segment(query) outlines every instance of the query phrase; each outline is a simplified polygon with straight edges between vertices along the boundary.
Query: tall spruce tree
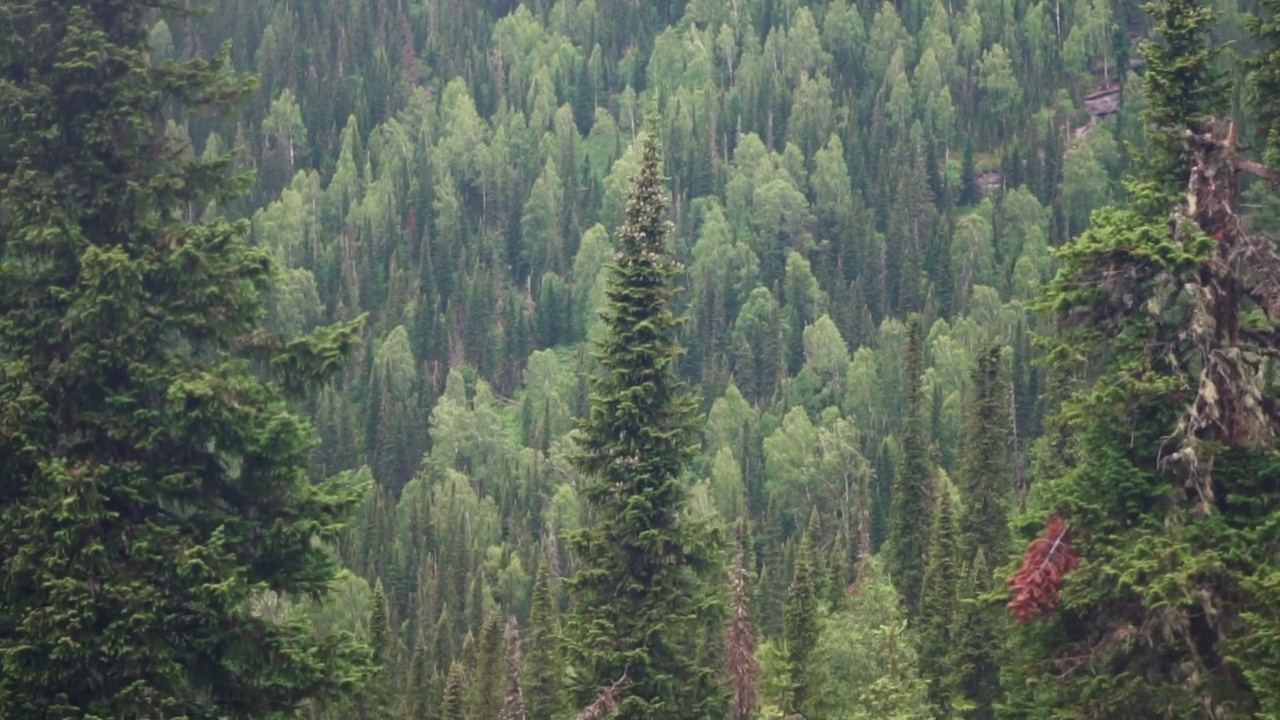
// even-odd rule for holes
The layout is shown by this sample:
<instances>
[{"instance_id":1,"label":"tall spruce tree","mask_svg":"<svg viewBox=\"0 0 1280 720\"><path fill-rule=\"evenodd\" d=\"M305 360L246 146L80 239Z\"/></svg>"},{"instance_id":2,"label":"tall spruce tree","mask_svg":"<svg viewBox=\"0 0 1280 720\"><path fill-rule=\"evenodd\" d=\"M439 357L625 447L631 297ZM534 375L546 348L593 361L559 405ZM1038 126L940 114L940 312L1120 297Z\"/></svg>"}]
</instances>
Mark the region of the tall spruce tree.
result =
<instances>
[{"instance_id":1,"label":"tall spruce tree","mask_svg":"<svg viewBox=\"0 0 1280 720\"><path fill-rule=\"evenodd\" d=\"M1059 325L1051 359L1085 357L1099 370L1064 406L1073 428L1063 473L1042 485L1046 536L1030 544L1013 584L1015 616L1023 620L1008 715L1026 718L1058 717L1063 706L1082 716L1102 718L1209 717L1231 719L1280 714L1280 634L1276 526L1280 519L1280 458L1274 443L1280 429L1275 378L1262 364L1280 350L1273 328L1280 324L1280 258L1271 239L1249 234L1239 220L1235 170L1242 167L1233 127L1219 119L1225 104L1210 38L1213 12L1195 0L1166 0L1155 5L1156 39L1142 48L1147 61L1148 137L1155 149L1141 179L1129 183L1130 205L1096 212L1092 228L1061 252L1062 268L1042 300Z\"/></svg>"},{"instance_id":2,"label":"tall spruce tree","mask_svg":"<svg viewBox=\"0 0 1280 720\"><path fill-rule=\"evenodd\" d=\"M477 650L476 665L471 681L468 717L478 720L489 718L500 718L505 705L505 693L508 682L506 668L505 625L499 612L495 609L486 615L480 636Z\"/></svg>"},{"instance_id":3,"label":"tall spruce tree","mask_svg":"<svg viewBox=\"0 0 1280 720\"><path fill-rule=\"evenodd\" d=\"M544 560L539 567L533 591L529 630L529 639L524 683L527 708L530 720L551 720L562 706L560 694L562 671L558 649L559 626L557 621L556 604L548 568L550 561Z\"/></svg>"},{"instance_id":4,"label":"tall spruce tree","mask_svg":"<svg viewBox=\"0 0 1280 720\"><path fill-rule=\"evenodd\" d=\"M602 316L608 331L596 350L602 373L593 379L591 411L576 433L578 449L573 462L591 480L581 493L598 518L593 526L568 536L580 569L567 583L575 599L565 645L571 665L570 690L579 708L589 706L609 688L621 688L616 717L625 720L721 717L728 708L717 670L696 662L696 643L723 615L706 577L719 569L719 541L706 521L693 521L685 516L687 468L698 447L697 399L676 378L675 363L681 352L674 338L679 322L671 307L678 264L669 257L666 244L669 227L658 143L651 133L644 138L642 167L634 178L618 239L619 251L611 267L607 307Z\"/></svg>"},{"instance_id":5,"label":"tall spruce tree","mask_svg":"<svg viewBox=\"0 0 1280 720\"><path fill-rule=\"evenodd\" d=\"M992 345L981 352L972 374L973 391L960 445L960 466L957 473L957 485L963 502L959 528L960 558L969 563L980 552L1000 563L1010 554L1012 539L1009 523L1009 508L1013 487L1008 445L1011 436L1008 387L1000 375L1002 346ZM982 591L991 590L989 579L982 581Z\"/></svg>"},{"instance_id":6,"label":"tall spruce tree","mask_svg":"<svg viewBox=\"0 0 1280 720\"><path fill-rule=\"evenodd\" d=\"M918 609L923 582L930 534L932 471L925 429L926 420L922 386L923 365L920 320L915 314L908 321L904 367L906 413L903 425L897 469L892 486L889 524L887 570L903 601L908 617L914 618Z\"/></svg>"},{"instance_id":7,"label":"tall spruce tree","mask_svg":"<svg viewBox=\"0 0 1280 720\"><path fill-rule=\"evenodd\" d=\"M247 717L288 710L334 686L358 684L367 653L349 637L318 638L305 620L277 621L254 607L265 594L319 594L335 579L337 564L329 548L360 495L357 489L307 481L313 430L289 405L336 368L355 340L359 322L323 329L311 336L285 339L262 330L273 269L269 254L247 244L247 223L189 222L194 208L225 207L247 187L247 179L230 176L231 156L198 156L166 129L165 112L176 108L189 118L234 106L254 85L232 71L225 46L213 59L151 65L148 43L149 19L157 3L140 0L13 0L0 5L0 408L0 691L0 716L10 720L58 717Z\"/></svg>"},{"instance_id":8,"label":"tall spruce tree","mask_svg":"<svg viewBox=\"0 0 1280 720\"><path fill-rule=\"evenodd\" d=\"M928 566L921 595L919 648L920 668L921 674L929 685L929 699L942 717L950 710L951 690L949 681L948 654L951 640L952 620L959 575L957 561L957 538L949 487L943 486L938 488L937 508L934 516Z\"/></svg>"},{"instance_id":9,"label":"tall spruce tree","mask_svg":"<svg viewBox=\"0 0 1280 720\"><path fill-rule=\"evenodd\" d=\"M371 657L372 673L362 690L357 703L360 717L364 720L375 720L386 716L390 705L390 685L391 661L389 649L391 634L388 613L388 605L381 578L375 581L371 604L368 631L368 643Z\"/></svg>"},{"instance_id":10,"label":"tall spruce tree","mask_svg":"<svg viewBox=\"0 0 1280 720\"><path fill-rule=\"evenodd\" d=\"M810 658L818 643L822 580L817 563L814 537L817 531L817 511L815 507L809 524L801 539L793 576L784 610L784 634L789 680L785 702L786 710L791 713L804 712L808 693L808 681Z\"/></svg>"},{"instance_id":11,"label":"tall spruce tree","mask_svg":"<svg viewBox=\"0 0 1280 720\"><path fill-rule=\"evenodd\" d=\"M946 662L950 701L966 700L966 718L990 718L1000 697L999 666L1005 623L997 608L981 601L980 596L999 588L991 564L1001 564L1010 555L1012 536L1009 525L1009 506L1013 488L1007 445L1010 432L1007 386L1000 377L1002 346L992 345L980 354L972 374L973 390L961 440L961 460L956 479L962 501L958 542L962 576L955 595L955 610Z\"/></svg>"}]
</instances>

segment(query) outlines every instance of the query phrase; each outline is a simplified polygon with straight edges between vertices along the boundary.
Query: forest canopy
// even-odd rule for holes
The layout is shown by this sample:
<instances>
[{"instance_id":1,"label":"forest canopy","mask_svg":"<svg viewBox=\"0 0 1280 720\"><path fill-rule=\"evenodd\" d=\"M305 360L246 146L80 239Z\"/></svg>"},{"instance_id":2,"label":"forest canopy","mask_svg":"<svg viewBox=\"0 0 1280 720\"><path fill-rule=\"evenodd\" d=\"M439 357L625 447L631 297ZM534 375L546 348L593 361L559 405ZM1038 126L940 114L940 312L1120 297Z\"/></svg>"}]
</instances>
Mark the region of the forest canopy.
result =
<instances>
[{"instance_id":1,"label":"forest canopy","mask_svg":"<svg viewBox=\"0 0 1280 720\"><path fill-rule=\"evenodd\" d=\"M773 718L1252 718L1280 716L1280 393L1280 21L1278 0L896 0L314 0L206 0L208 7L129 0L0 0L0 717L490 720Z\"/></svg>"}]
</instances>

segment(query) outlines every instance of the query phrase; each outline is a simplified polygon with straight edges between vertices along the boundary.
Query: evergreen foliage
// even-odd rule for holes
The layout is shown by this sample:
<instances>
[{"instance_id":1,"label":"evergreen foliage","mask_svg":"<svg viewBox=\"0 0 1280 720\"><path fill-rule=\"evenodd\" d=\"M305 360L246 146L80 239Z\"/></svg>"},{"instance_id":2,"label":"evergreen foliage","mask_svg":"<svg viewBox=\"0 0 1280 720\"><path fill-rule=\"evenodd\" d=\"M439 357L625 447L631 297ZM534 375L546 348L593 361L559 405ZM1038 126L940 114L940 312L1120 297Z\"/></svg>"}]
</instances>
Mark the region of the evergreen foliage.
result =
<instances>
[{"instance_id":1,"label":"evergreen foliage","mask_svg":"<svg viewBox=\"0 0 1280 720\"><path fill-rule=\"evenodd\" d=\"M1247 92L1256 112L1260 136L1265 142L1263 159L1271 168L1280 168L1280 4L1274 0L1259 0L1259 12L1248 17L1247 22L1252 35L1263 46L1260 51L1245 60L1249 70Z\"/></svg>"},{"instance_id":2,"label":"evergreen foliage","mask_svg":"<svg viewBox=\"0 0 1280 720\"><path fill-rule=\"evenodd\" d=\"M607 689L622 681L617 718L703 718L723 714L726 702L714 668L698 665L693 645L719 613L704 578L717 568L714 539L707 524L685 518L685 472L697 449L696 399L681 386L673 366L681 351L673 335L679 323L670 306L675 290L671 282L679 266L669 257L666 242L669 226L657 138L650 135L644 140L642 162L627 199L624 224L618 229L619 252L612 265L604 321L608 329L596 356L603 373L593 379L590 416L581 422L573 464L591 479L581 493L596 513L596 524L569 536L579 569L567 582L574 599L565 647L572 667L569 690L580 708L589 705Z\"/></svg>"},{"instance_id":3,"label":"evergreen foliage","mask_svg":"<svg viewBox=\"0 0 1280 720\"><path fill-rule=\"evenodd\" d=\"M149 58L150 2L111 0L66 2L22 1L0 7L0 408L0 488L0 716L14 720L54 717L184 717L196 720L290 711L311 698L360 683L368 657L347 633L322 637L305 617L282 618L262 610L276 598L323 593L335 579L338 566L329 549L358 499L358 488L307 481L308 457L316 438L291 403L334 374L357 338L360 321L322 328L310 335L282 337L262 329L274 270L270 253L249 246L246 222L192 221L196 208L229 206L246 187L227 152L199 156L163 119L170 108L194 117L236 106L254 84L233 72L226 46L211 58L152 65Z\"/></svg>"},{"instance_id":4,"label":"evergreen foliage","mask_svg":"<svg viewBox=\"0 0 1280 720\"><path fill-rule=\"evenodd\" d=\"M982 351L974 367L971 381L973 392L961 440L961 457L957 475L957 483L963 505L959 526L959 557L970 560L980 553L987 558L1003 558L1008 557L1012 541L1009 525L1010 502L1012 495L1012 471L1009 461L1008 445L1011 432L1009 413L1008 387L1001 377L1001 363L1002 347L994 345ZM993 576L980 580L981 591L988 591L995 586Z\"/></svg>"},{"instance_id":5,"label":"evergreen foliage","mask_svg":"<svg viewBox=\"0 0 1280 720\"><path fill-rule=\"evenodd\" d=\"M505 643L505 624L495 611L486 616L479 639L476 664L471 681L468 716L477 720L484 718L500 718L505 706L508 675L506 671L507 649Z\"/></svg>"},{"instance_id":6,"label":"evergreen foliage","mask_svg":"<svg viewBox=\"0 0 1280 720\"><path fill-rule=\"evenodd\" d=\"M1093 227L1062 251L1063 268L1044 296L1060 327L1051 358L1083 355L1098 364L1099 372L1063 406L1075 425L1064 473L1045 486L1046 536L1029 545L1011 609L1021 617L1047 610L1049 615L1021 633L1024 664L1009 708L1020 717L1047 717L1065 704L1099 717L1184 716L1255 717L1274 702L1272 691L1253 680L1273 649L1274 599L1255 579L1269 575L1274 544L1261 539L1275 521L1275 418L1263 400L1275 391L1255 362L1275 349L1269 329L1276 320L1271 290L1256 281L1280 268L1271 240L1248 235L1236 218L1235 131L1217 122L1221 84L1213 70L1208 8L1177 0L1155 7L1159 42L1146 47L1149 138L1159 151L1144 180L1131 183L1130 205L1096 213ZM1038 658L1058 658L1052 667Z\"/></svg>"},{"instance_id":7,"label":"evergreen foliage","mask_svg":"<svg viewBox=\"0 0 1280 720\"><path fill-rule=\"evenodd\" d=\"M560 634L555 600L546 561L539 568L533 590L532 607L529 624L529 637L524 685L526 689L527 707L530 720L551 720L558 712L561 706L560 687L563 674L559 657L557 640Z\"/></svg>"},{"instance_id":8,"label":"evergreen foliage","mask_svg":"<svg viewBox=\"0 0 1280 720\"><path fill-rule=\"evenodd\" d=\"M822 580L816 561L815 550L815 535L818 531L816 509L801 539L793 576L788 592L784 612L785 621L784 637L790 684L784 709L792 713L804 711L807 706L810 659L818 642Z\"/></svg>"},{"instance_id":9,"label":"evergreen foliage","mask_svg":"<svg viewBox=\"0 0 1280 720\"><path fill-rule=\"evenodd\" d=\"M1009 556L1012 543L1009 521L1013 473L1009 463L1008 438L1012 435L1008 407L1008 389L1001 377L1002 346L992 344L979 355L972 374L972 395L961 440L962 449L957 481L962 507L959 523L956 589L954 597L949 643L944 669L945 683L952 695L949 705L964 704L967 718L991 718L1002 695L999 678L1004 631L1004 619L985 597L1001 586L988 558L1000 561Z\"/></svg>"},{"instance_id":10,"label":"evergreen foliage","mask_svg":"<svg viewBox=\"0 0 1280 720\"><path fill-rule=\"evenodd\" d=\"M904 374L906 407L897 470L893 481L886 568L903 601L908 617L914 619L918 611L925 572L925 565L930 537L931 497L933 478L925 429L924 401L922 389L923 360L918 316L912 316L906 327Z\"/></svg>"},{"instance_id":11,"label":"evergreen foliage","mask_svg":"<svg viewBox=\"0 0 1280 720\"><path fill-rule=\"evenodd\" d=\"M937 711L944 716L951 704L949 669L956 592L959 585L958 542L949 487L941 486L937 488L937 495L927 569L921 595L919 637L920 674L929 684L929 698Z\"/></svg>"},{"instance_id":12,"label":"evergreen foliage","mask_svg":"<svg viewBox=\"0 0 1280 720\"><path fill-rule=\"evenodd\" d=\"M601 653L620 659L661 613L622 615L648 595L681 608L659 633L669 651L666 712L705 696L708 717L749 713L827 718L1267 717L1279 713L1274 519L1274 337L1280 217L1275 1L1231 3L1064 0L876 3L835 0L524 1L214 0L202 19L171 3L9 0L0 4L0 268L24 282L0 287L0 430L25 429L9 438L11 487L0 491L0 540L31 568L64 567L66 584L0 573L0 593L61 592L49 616L0 605L0 630L85 643L34 648L35 658L0 667L0 697L86 648L126 648L109 667L135 678L167 647L205 643L199 620L164 635L181 597L159 594L112 606L89 592L98 581L124 598L140 576L97 573L94 557L130 558L204 600L220 593L255 622L297 629L267 676L213 640L176 660L193 696L224 684L200 657L224 658L237 682L277 694L255 718L430 718L609 717L632 690L632 677L591 677L594 637L620 641ZM585 557L569 539L650 516L589 496L631 471L582 472L574 418L591 420L590 379L616 376L588 353L610 342L609 294L631 193L651 135L665 150L663 259L687 265L661 306L690 322L627 326L688 348L664 383L638 385L630 399L690 382L701 405L666 430L689 448L673 472L679 530L655 532L644 558L674 545L704 561L664 595L619 582L623 542ZM178 573L213 565L154 532L157 522L205 529L238 513L222 549L242 560L279 545L254 529L298 527L351 571L296 593L268 561L229 585ZM77 504L59 505L42 465L97 453L96 488L140 488L118 448L144 444L169 497L111 495L101 509L156 508L99 526ZM259 401L313 419L320 442L312 455L234 421L209 425L208 403L248 418ZM304 475L319 512L301 516L262 483L237 460L245 439ZM788 587L798 574L815 581L818 613L803 673L789 661L796 616ZM186 407L186 362L198 372L250 372L268 388L255 400L223 381ZM725 562L701 530L745 516L743 563ZM619 626L583 623L581 599L618 601ZM219 262L217 246L222 220L249 232L220 246L246 262ZM105 273L102 248L121 252L143 274ZM371 487L347 531L342 488ZM955 537L934 533L947 484ZM232 67L258 72L262 91L245 93ZM585 595L562 581L598 573ZM312 698L312 689L350 688L350 697ZM612 367L664 356L624 352ZM705 413L706 433L676 431ZM245 282L209 279L234 265Z\"/></svg>"}]
</instances>

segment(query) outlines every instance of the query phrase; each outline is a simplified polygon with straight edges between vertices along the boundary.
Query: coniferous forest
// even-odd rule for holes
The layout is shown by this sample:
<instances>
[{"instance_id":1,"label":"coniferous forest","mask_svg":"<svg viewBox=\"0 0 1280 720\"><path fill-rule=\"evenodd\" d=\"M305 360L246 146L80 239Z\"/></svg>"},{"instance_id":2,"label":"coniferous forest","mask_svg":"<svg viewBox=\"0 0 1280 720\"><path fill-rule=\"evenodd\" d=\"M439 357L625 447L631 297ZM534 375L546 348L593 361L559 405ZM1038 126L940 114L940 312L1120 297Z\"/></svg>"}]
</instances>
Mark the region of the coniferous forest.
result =
<instances>
[{"instance_id":1,"label":"coniferous forest","mask_svg":"<svg viewBox=\"0 0 1280 720\"><path fill-rule=\"evenodd\" d=\"M4 720L1006 720L1280 719L1280 0L24 0L0 0L0 716Z\"/></svg>"}]
</instances>

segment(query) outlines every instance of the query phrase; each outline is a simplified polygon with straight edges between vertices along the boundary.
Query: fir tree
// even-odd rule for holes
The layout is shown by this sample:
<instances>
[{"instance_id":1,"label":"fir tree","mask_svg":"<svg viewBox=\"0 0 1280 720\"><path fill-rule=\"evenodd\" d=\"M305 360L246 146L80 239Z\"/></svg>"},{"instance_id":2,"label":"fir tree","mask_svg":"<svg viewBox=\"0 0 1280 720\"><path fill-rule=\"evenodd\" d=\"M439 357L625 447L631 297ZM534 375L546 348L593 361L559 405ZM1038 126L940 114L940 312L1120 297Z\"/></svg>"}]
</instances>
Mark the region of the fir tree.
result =
<instances>
[{"instance_id":1,"label":"fir tree","mask_svg":"<svg viewBox=\"0 0 1280 720\"><path fill-rule=\"evenodd\" d=\"M1142 117L1148 126L1147 139L1153 150L1147 157L1147 173L1170 191L1177 192L1185 188L1189 172L1189 161L1183 141L1183 132L1202 133L1227 102L1224 79L1215 66L1219 50L1212 45L1210 34L1215 18L1214 8L1197 0L1161 0L1146 7L1157 22L1156 38L1140 46L1140 53L1147 63L1145 83L1149 106Z\"/></svg>"},{"instance_id":2,"label":"fir tree","mask_svg":"<svg viewBox=\"0 0 1280 720\"><path fill-rule=\"evenodd\" d=\"M998 650L1002 642L1003 624L994 609L980 602L977 596L998 589L996 579L986 558L1001 562L1010 554L1012 538L1008 522L1012 480L1006 443L1010 435L1007 386L1000 378L1001 346L993 345L980 354L973 373L973 394L961 441L961 462L957 477L963 508L959 525L959 559L965 562L962 587L956 594L957 601L947 664L952 700L965 699L972 708L965 717L989 719L1000 696Z\"/></svg>"},{"instance_id":3,"label":"fir tree","mask_svg":"<svg viewBox=\"0 0 1280 720\"><path fill-rule=\"evenodd\" d=\"M936 710L944 715L950 707L950 694L948 684L948 657L951 641L952 617L959 574L957 564L957 541L949 487L938 487L937 509L934 518L928 565L921 597L919 652L921 674L929 684L929 697Z\"/></svg>"},{"instance_id":4,"label":"fir tree","mask_svg":"<svg viewBox=\"0 0 1280 720\"><path fill-rule=\"evenodd\" d=\"M530 720L551 720L560 709L560 684L562 673L557 650L558 624L556 618L556 606L548 569L549 561L544 561L539 567L533 591L525 681L528 713Z\"/></svg>"},{"instance_id":5,"label":"fir tree","mask_svg":"<svg viewBox=\"0 0 1280 720\"><path fill-rule=\"evenodd\" d=\"M1009 503L1012 492L1012 470L1009 464L1007 442L1011 434L1008 405L1008 387L1000 377L1001 347L993 345L980 354L972 376L973 394L961 441L961 457L956 481L963 501L960 519L960 557L973 558L980 552L990 558L1003 559L1010 554L1012 539L1009 527ZM980 590L987 591L993 587L988 579L980 583Z\"/></svg>"},{"instance_id":6,"label":"fir tree","mask_svg":"<svg viewBox=\"0 0 1280 720\"><path fill-rule=\"evenodd\" d=\"M391 671L391 663L389 654L390 628L388 613L388 606L381 579L377 579L375 583L374 591L372 596L368 632L368 641L373 671L362 692L359 701L360 715L367 720L374 720L385 716L389 707L389 675Z\"/></svg>"},{"instance_id":7,"label":"fir tree","mask_svg":"<svg viewBox=\"0 0 1280 720\"><path fill-rule=\"evenodd\" d=\"M498 612L494 610L486 616L477 647L476 665L470 685L469 717L478 720L489 718L500 718L505 704L505 691L507 686L506 659L506 650L504 642L504 625Z\"/></svg>"},{"instance_id":8,"label":"fir tree","mask_svg":"<svg viewBox=\"0 0 1280 720\"><path fill-rule=\"evenodd\" d=\"M807 695L809 660L818 641L818 628L822 585L819 570L816 565L815 536L817 529L817 512L815 508L808 527L802 537L793 576L784 610L784 633L789 681L786 705L789 713L804 711Z\"/></svg>"},{"instance_id":9,"label":"fir tree","mask_svg":"<svg viewBox=\"0 0 1280 720\"><path fill-rule=\"evenodd\" d=\"M913 315L908 322L904 374L906 409L898 458L898 467L893 480L889 521L887 570L902 599L909 618L914 618L918 609L923 580L930 533L930 523L920 521L930 516L930 493L932 473L925 430L924 403L922 392L922 356L919 317Z\"/></svg>"},{"instance_id":10,"label":"fir tree","mask_svg":"<svg viewBox=\"0 0 1280 720\"><path fill-rule=\"evenodd\" d=\"M185 717L193 720L283 712L338 686L357 686L367 655L351 637L318 637L305 619L277 621L253 608L270 590L283 595L323 593L337 575L331 548L361 494L334 481L312 485L307 476L313 429L290 410L291 403L332 373L356 338L359 322L287 339L261 329L273 273L270 252L249 246L244 222L189 223L192 208L225 207L249 186L246 178L229 176L232 156L198 156L164 127L166 108L193 118L237 105L254 84L232 72L227 47L213 58L150 66L147 34L155 3L139 0L16 1L0 8L0 370L0 469L0 717ZM251 374L253 360L271 377Z\"/></svg>"},{"instance_id":11,"label":"fir tree","mask_svg":"<svg viewBox=\"0 0 1280 720\"><path fill-rule=\"evenodd\" d=\"M686 494L684 474L698 447L697 399L677 381L674 364L681 352L673 337L679 323L670 306L678 265L667 256L666 238L669 231L657 140L650 134L644 141L642 165L628 198L624 223L618 233L620 251L611 269L607 308L603 316L608 332L597 348L602 375L594 378L590 416L579 425L575 465L592 480L581 492L598 517L593 527L569 535L580 569L568 582L575 600L566 648L572 665L571 690L579 708L593 703L605 690L623 683L616 717L626 720L645 718L701 718L721 716L727 707L713 667L700 666L695 659L696 642L714 620L706 575L719 567L709 526L682 517Z\"/></svg>"},{"instance_id":12,"label":"fir tree","mask_svg":"<svg viewBox=\"0 0 1280 720\"><path fill-rule=\"evenodd\" d=\"M1262 160L1273 168L1280 169L1280 0L1260 0L1261 12L1248 18L1248 26L1252 34L1262 45L1261 50L1246 60L1249 70L1247 92L1258 121L1261 137L1266 141ZM1280 182L1278 178L1273 177L1271 182Z\"/></svg>"},{"instance_id":13,"label":"fir tree","mask_svg":"<svg viewBox=\"0 0 1280 720\"><path fill-rule=\"evenodd\" d=\"M429 639L424 632L420 632L415 642L408 677L408 686L405 690L404 717L408 720L429 720L434 717L433 709L431 656Z\"/></svg>"},{"instance_id":14,"label":"fir tree","mask_svg":"<svg viewBox=\"0 0 1280 720\"><path fill-rule=\"evenodd\" d=\"M451 666L446 680L441 710L441 720L468 720L465 712L466 706L467 681L465 669L461 662L454 661Z\"/></svg>"}]
</instances>

